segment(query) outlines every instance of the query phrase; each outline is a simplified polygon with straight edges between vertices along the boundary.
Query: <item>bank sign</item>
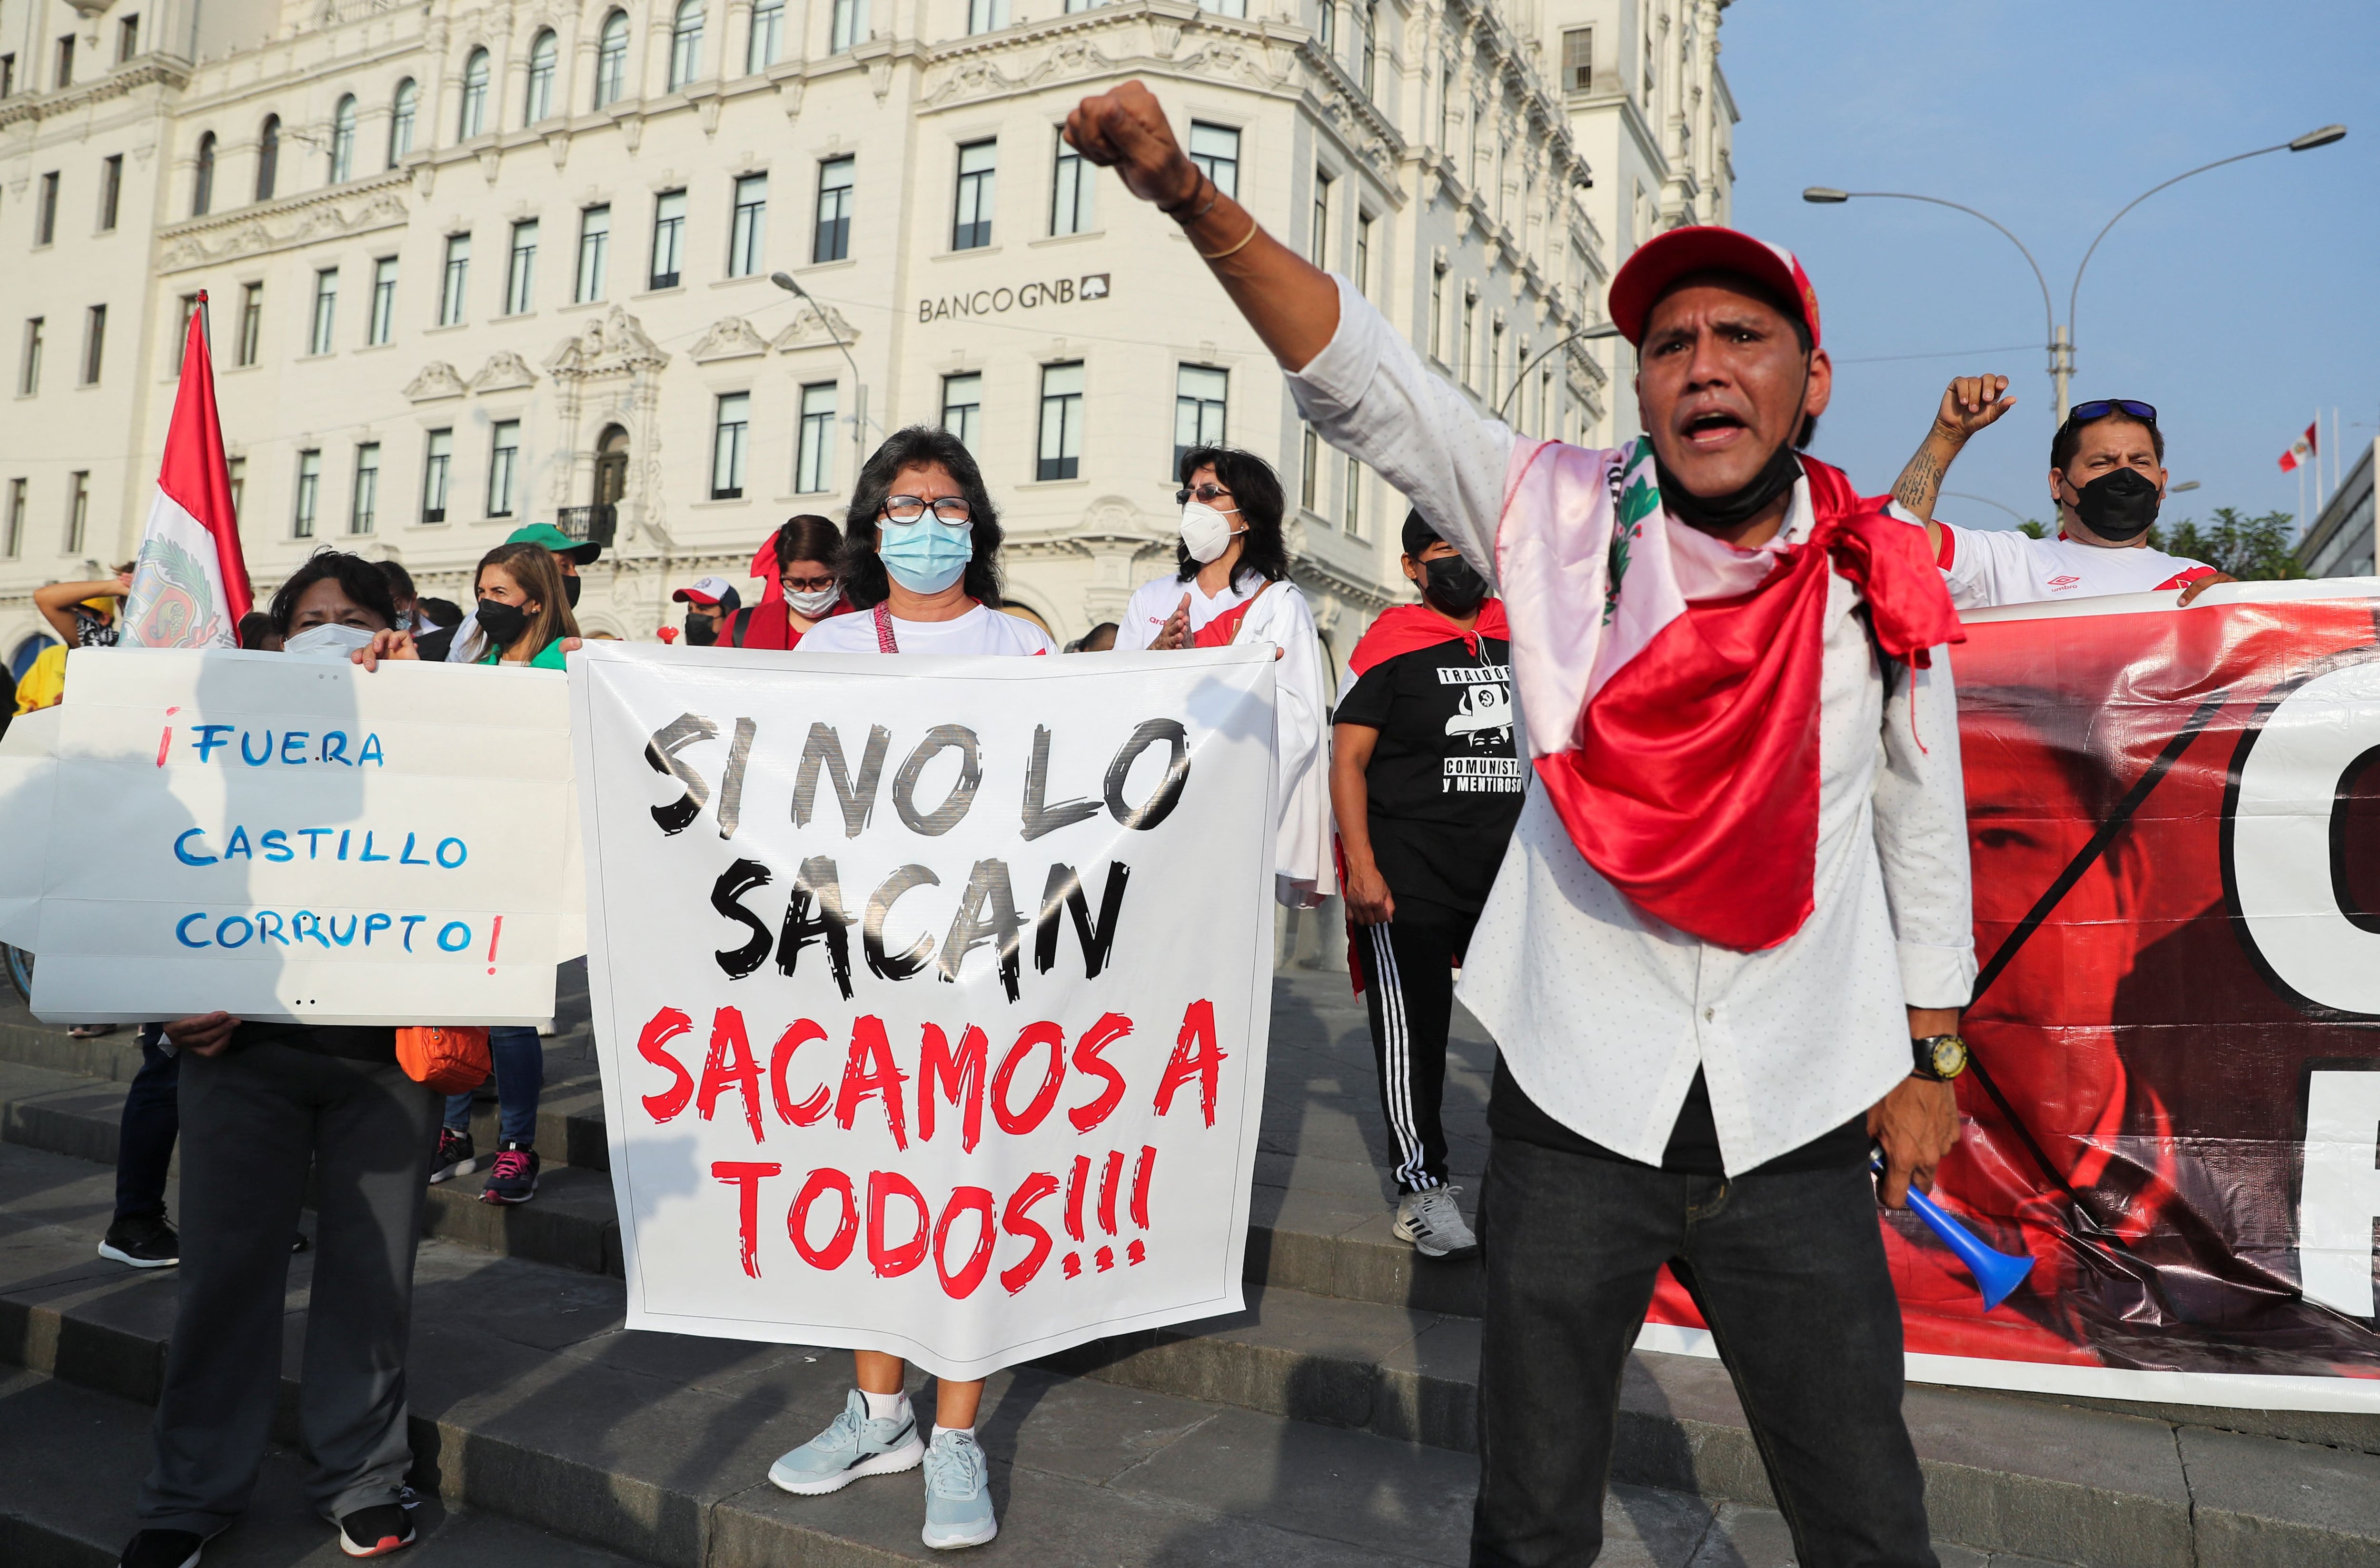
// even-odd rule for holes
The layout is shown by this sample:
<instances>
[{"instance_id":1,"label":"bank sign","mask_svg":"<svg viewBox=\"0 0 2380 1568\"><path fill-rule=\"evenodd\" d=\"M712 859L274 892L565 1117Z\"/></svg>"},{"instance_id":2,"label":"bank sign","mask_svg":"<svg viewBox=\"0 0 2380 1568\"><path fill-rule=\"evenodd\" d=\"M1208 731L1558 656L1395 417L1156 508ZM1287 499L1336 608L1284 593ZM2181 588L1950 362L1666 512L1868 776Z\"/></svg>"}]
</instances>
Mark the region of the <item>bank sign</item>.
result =
<instances>
[{"instance_id":1,"label":"bank sign","mask_svg":"<svg viewBox=\"0 0 2380 1568\"><path fill-rule=\"evenodd\" d=\"M1102 273L1013 286L978 289L972 292L919 299L917 321L924 322L1003 314L1015 310L1031 310L1046 306L1104 300L1110 294L1110 273Z\"/></svg>"}]
</instances>

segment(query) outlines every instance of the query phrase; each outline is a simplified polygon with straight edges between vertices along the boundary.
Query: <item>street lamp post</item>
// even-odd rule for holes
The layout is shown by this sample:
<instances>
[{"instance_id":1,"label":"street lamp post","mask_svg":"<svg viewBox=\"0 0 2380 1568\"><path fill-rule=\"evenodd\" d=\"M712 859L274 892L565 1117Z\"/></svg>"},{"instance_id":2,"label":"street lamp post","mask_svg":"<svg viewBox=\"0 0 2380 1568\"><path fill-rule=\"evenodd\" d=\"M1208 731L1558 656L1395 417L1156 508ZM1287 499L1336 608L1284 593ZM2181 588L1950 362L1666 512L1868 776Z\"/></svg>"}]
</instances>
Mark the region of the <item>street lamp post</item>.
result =
<instances>
[{"instance_id":1,"label":"street lamp post","mask_svg":"<svg viewBox=\"0 0 2380 1568\"><path fill-rule=\"evenodd\" d=\"M2015 244L2034 273L2043 294L2047 337L2048 368L2056 391L2057 420L2062 425L2070 408L2075 345L2072 329L2081 279L2091 257L2115 224L2152 196L2182 180L2229 164L2277 152L2301 152L2333 143L2346 137L2347 127L2335 124L2303 134L2290 140L2223 158L2180 174L2154 187L2121 208L2095 236L2073 275L2066 323L2057 322L2046 278L2036 260L2009 228L1973 208L1935 197L1905 192L1855 191L1815 186L1804 189L1803 201L1815 204L1841 204L1854 198L1911 200L1952 208L1985 222Z\"/></svg>"},{"instance_id":2,"label":"street lamp post","mask_svg":"<svg viewBox=\"0 0 2380 1568\"><path fill-rule=\"evenodd\" d=\"M1498 419L1504 418L1513 399L1525 384L1527 376L1548 359L1572 342L1609 338L1619 335L1619 327L1607 320L1572 333L1533 358L1516 372L1512 385L1498 409Z\"/></svg>"},{"instance_id":3,"label":"street lamp post","mask_svg":"<svg viewBox=\"0 0 2380 1568\"><path fill-rule=\"evenodd\" d=\"M864 431L867 419L867 403L864 384L855 359L834 326L833 319L823 305L815 299L789 273L779 271L771 273L771 283L811 304L820 322L852 370L854 380L853 441L855 453L852 472L855 486L864 461Z\"/></svg>"}]
</instances>

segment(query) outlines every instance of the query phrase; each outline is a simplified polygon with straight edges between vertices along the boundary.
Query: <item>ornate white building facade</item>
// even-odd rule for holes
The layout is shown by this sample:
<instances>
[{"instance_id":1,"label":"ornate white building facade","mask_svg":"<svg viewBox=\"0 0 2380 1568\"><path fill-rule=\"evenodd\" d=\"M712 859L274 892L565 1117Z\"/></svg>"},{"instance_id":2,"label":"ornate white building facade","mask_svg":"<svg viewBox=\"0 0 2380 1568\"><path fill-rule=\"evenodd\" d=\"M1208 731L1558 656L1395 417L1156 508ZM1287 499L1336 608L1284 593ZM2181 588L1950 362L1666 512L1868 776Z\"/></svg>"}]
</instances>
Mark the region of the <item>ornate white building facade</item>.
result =
<instances>
[{"instance_id":1,"label":"ornate white building facade","mask_svg":"<svg viewBox=\"0 0 2380 1568\"><path fill-rule=\"evenodd\" d=\"M40 642L35 586L99 574L135 548L173 401L183 321L203 290L246 550L261 592L322 543L402 560L427 591L466 601L472 563L523 521L612 530L579 611L588 628L643 638L674 619L669 590L710 573L740 581L757 543L791 514L840 516L858 452L903 423L943 422L968 439L1004 513L1012 601L1065 638L1119 613L1130 590L1172 565L1176 444L1218 437L1271 457L1290 492L1295 567L1336 663L1375 612L1408 591L1396 565L1402 498L1306 436L1272 364L1169 223L1067 153L1056 129L1081 96L1135 75L1156 90L1189 148L1280 236L1356 281L1447 374L1524 431L1609 441L1635 428L1624 347L1569 336L1597 322L1616 261L1655 228L1727 218L1731 106L1716 63L1721 0L0 0L0 250L9 286L0 334L0 657L21 668Z\"/></svg>"}]
</instances>

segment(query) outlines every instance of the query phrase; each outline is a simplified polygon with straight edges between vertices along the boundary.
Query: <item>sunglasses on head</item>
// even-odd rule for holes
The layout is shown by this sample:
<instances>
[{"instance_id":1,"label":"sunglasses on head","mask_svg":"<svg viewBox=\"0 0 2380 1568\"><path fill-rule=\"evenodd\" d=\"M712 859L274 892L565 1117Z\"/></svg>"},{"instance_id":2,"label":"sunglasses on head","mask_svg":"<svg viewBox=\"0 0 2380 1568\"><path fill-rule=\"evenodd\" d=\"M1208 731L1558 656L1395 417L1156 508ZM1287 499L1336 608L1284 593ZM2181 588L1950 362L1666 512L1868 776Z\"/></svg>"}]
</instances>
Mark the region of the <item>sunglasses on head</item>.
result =
<instances>
[{"instance_id":1,"label":"sunglasses on head","mask_svg":"<svg viewBox=\"0 0 2380 1568\"><path fill-rule=\"evenodd\" d=\"M2072 407L2068 417L2069 424L2087 423L2119 412L2150 424L2155 424L2157 418L2156 408L2147 402L2120 398L2086 401Z\"/></svg>"},{"instance_id":2,"label":"sunglasses on head","mask_svg":"<svg viewBox=\"0 0 2380 1568\"><path fill-rule=\"evenodd\" d=\"M1222 486L1212 482L1206 482L1194 486L1184 486L1177 491L1175 500L1177 504L1187 504L1194 497L1204 504L1211 505L1220 499L1230 497L1232 492Z\"/></svg>"}]
</instances>

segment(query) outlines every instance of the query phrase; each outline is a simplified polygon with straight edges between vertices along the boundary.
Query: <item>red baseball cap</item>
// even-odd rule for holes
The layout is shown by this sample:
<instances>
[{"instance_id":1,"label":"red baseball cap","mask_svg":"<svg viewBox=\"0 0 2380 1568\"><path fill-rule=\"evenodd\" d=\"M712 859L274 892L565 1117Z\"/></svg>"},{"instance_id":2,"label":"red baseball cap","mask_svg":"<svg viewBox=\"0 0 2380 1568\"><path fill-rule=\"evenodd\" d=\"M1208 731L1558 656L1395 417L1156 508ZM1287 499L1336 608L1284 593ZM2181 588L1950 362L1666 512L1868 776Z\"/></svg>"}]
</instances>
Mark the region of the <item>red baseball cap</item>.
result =
<instances>
[{"instance_id":1,"label":"red baseball cap","mask_svg":"<svg viewBox=\"0 0 2380 1568\"><path fill-rule=\"evenodd\" d=\"M1609 290L1609 308L1612 321L1627 342L1640 346L1651 307L1676 280L1694 273L1711 271L1738 273L1766 287L1790 307L1797 305L1815 348L1821 342L1818 301L1802 265L1791 253L1737 230L1717 225L1690 225L1666 231L1637 248L1616 274Z\"/></svg>"}]
</instances>

